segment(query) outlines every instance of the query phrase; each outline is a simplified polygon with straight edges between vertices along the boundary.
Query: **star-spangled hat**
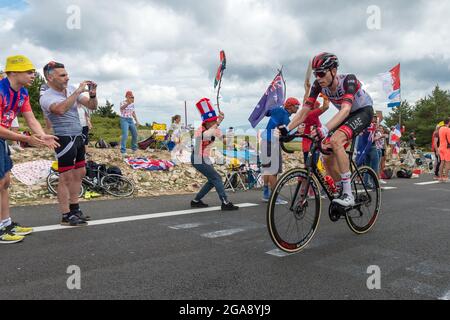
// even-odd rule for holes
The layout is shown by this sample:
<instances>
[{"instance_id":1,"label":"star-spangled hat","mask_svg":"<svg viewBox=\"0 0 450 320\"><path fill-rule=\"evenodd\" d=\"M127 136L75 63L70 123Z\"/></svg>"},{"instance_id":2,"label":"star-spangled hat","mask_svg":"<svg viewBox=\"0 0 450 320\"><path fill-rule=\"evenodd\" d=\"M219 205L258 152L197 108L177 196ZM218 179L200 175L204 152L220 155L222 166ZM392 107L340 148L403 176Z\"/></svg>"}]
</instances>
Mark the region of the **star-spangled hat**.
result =
<instances>
[{"instance_id":1,"label":"star-spangled hat","mask_svg":"<svg viewBox=\"0 0 450 320\"><path fill-rule=\"evenodd\" d=\"M203 98L197 102L196 105L200 113L202 119L202 123L214 121L218 119L218 118L209 99L207 98Z\"/></svg>"}]
</instances>

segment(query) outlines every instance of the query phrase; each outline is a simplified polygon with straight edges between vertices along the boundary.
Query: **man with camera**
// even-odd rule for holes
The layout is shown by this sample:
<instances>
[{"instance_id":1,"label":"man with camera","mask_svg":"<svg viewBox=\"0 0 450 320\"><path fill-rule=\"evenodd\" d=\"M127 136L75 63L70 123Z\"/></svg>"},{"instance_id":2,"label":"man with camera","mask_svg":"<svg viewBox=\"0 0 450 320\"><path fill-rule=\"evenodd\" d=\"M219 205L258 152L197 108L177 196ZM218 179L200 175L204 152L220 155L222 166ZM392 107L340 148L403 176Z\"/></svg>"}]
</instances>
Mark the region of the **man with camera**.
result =
<instances>
[{"instance_id":1,"label":"man with camera","mask_svg":"<svg viewBox=\"0 0 450 320\"><path fill-rule=\"evenodd\" d=\"M80 121L78 112L79 104L86 107L91 110L95 110L98 104L96 93L97 84L91 81L83 81L78 88L68 85L69 79L68 74L63 64L52 61L45 66L43 71L49 87L42 95L40 99L40 104L46 117L51 123L55 134L59 139L60 147L55 149L58 161L58 170L60 175L57 193L58 196L59 208L62 214L62 218L61 225L76 226L85 226L90 218L83 215L79 207L79 202L78 198L83 177L86 175L85 162L85 146L82 134L82 127ZM82 94L89 91L89 97Z\"/></svg>"}]
</instances>

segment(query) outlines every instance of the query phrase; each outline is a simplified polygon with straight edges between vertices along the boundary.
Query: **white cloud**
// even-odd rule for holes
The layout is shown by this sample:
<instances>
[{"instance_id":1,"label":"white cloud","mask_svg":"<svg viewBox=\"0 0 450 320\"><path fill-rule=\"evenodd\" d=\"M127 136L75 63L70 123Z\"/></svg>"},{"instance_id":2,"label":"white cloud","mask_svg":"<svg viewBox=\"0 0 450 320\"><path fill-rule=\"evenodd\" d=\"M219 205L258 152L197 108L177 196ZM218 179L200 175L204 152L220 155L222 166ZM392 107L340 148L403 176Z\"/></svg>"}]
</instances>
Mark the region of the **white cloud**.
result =
<instances>
[{"instance_id":1,"label":"white cloud","mask_svg":"<svg viewBox=\"0 0 450 320\"><path fill-rule=\"evenodd\" d=\"M198 116L194 103L205 95L215 101L213 80L219 61L218 53L223 48L227 54L228 66L224 77L221 106L226 113L225 125L244 124L279 67L284 64L289 96L303 97L303 78L308 59L319 51L335 52L341 60L341 73L353 72L364 83L376 102L375 109L383 109L383 98L376 79L377 74L388 70L398 62L402 62L402 95L412 103L432 90L438 81L443 89L449 88L450 82L442 71L437 77L435 70L450 71L450 39L447 35L450 25L450 3L439 1L416 2L400 1L393 3L382 0L346 2L345 6L330 1L314 2L283 1L282 7L278 2L249 0L205 1L145 1L29 0L28 9L21 12L4 8L0 14L0 41L3 49L0 56L0 68L7 55L22 53L29 56L40 70L49 60L64 62L74 84L89 78L98 82L101 101L110 100L117 110L126 90L134 90L141 122L168 121L173 114L184 114L184 101L187 101L190 120ZM382 30L368 30L366 26L366 7L371 4L380 5L382 17ZM81 12L81 30L66 29L67 5L79 5ZM329 111L325 121L335 112Z\"/></svg>"}]
</instances>

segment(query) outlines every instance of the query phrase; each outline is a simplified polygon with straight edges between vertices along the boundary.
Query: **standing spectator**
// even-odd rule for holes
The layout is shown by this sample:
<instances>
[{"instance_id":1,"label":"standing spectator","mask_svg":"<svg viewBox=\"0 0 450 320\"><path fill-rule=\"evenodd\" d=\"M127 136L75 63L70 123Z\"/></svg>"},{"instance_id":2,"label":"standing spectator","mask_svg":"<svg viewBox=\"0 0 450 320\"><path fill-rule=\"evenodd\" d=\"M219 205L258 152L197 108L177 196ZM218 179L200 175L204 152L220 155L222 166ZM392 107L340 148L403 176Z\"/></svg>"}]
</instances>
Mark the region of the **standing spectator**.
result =
<instances>
[{"instance_id":1,"label":"standing spectator","mask_svg":"<svg viewBox=\"0 0 450 320\"><path fill-rule=\"evenodd\" d=\"M196 196L194 200L191 201L191 207L196 208L200 208L209 207L202 200L212 188L215 188L221 202L221 211L227 211L238 210L240 207L235 206L228 200L220 174L215 170L209 157L212 146L216 138L221 138L222 134L219 128L220 123L224 120L224 115L221 111L217 117L209 99L203 97L196 105L201 115L202 120L202 124L199 129L195 132L195 146L192 152L191 158L191 162L195 169L205 176L208 180Z\"/></svg>"},{"instance_id":2,"label":"standing spectator","mask_svg":"<svg viewBox=\"0 0 450 320\"><path fill-rule=\"evenodd\" d=\"M298 111L300 104L299 99L292 97L286 100L283 106L275 108L269 111L266 116L270 117L270 119L265 130L262 134L261 139L261 157L262 171L264 183L263 190L263 201L268 203L271 192L275 187L277 182L278 174L282 173L282 160L281 147L279 142L279 138L274 135L274 129L288 125L290 121L290 116ZM279 197L278 198L276 204L284 204L287 202ZM284 130L288 130L285 127Z\"/></svg>"},{"instance_id":3,"label":"standing spectator","mask_svg":"<svg viewBox=\"0 0 450 320\"><path fill-rule=\"evenodd\" d=\"M439 134L439 130L443 125L444 127L444 121L441 121L436 127L434 132L433 133L431 141L432 148L431 149L433 153L434 151L436 162L435 169L434 174L435 172L434 178L435 180L439 180L440 165L441 164L439 148L440 147Z\"/></svg>"},{"instance_id":4,"label":"standing spectator","mask_svg":"<svg viewBox=\"0 0 450 320\"><path fill-rule=\"evenodd\" d=\"M311 134L311 128L314 126L318 127L318 128L322 126L321 122L319 118L321 115L329 109L329 99L325 98L321 107L320 104L317 100L316 102L314 110L310 111L304 122L304 131L303 133L308 135ZM306 164L312 141L308 139L302 139L302 149L304 157L304 163ZM317 163L319 155L318 151L314 156L314 162ZM305 96L305 101L308 96Z\"/></svg>"},{"instance_id":5,"label":"standing spectator","mask_svg":"<svg viewBox=\"0 0 450 320\"><path fill-rule=\"evenodd\" d=\"M362 149L364 149L363 153L364 163L365 165L370 167L374 170L377 175L379 174L379 163L380 159L379 154L376 147L377 133L376 135L378 124L378 119L375 113L374 115L371 124L368 128L364 130L362 134L360 139L361 143L366 144ZM372 181L368 181L368 175L366 175L364 183L370 188L373 188L374 186ZM380 135L378 135L379 140ZM367 143L364 142L367 141Z\"/></svg>"},{"instance_id":6,"label":"standing spectator","mask_svg":"<svg viewBox=\"0 0 450 320\"><path fill-rule=\"evenodd\" d=\"M128 136L128 131L130 130L132 137L131 147L133 154L138 149L137 142L138 135L136 126L140 125L135 112L134 96L132 91L127 91L125 97L126 99L121 103L120 108L121 115L120 119L120 123L122 132L121 143L121 153L124 158L126 155L126 147ZM134 118L135 122L132 122Z\"/></svg>"},{"instance_id":7,"label":"standing spectator","mask_svg":"<svg viewBox=\"0 0 450 320\"><path fill-rule=\"evenodd\" d=\"M180 115L176 115L172 117L171 125L169 129L170 136L170 140L175 146L175 148L179 145L181 141L182 129L181 121L181 117Z\"/></svg>"},{"instance_id":8,"label":"standing spectator","mask_svg":"<svg viewBox=\"0 0 450 320\"><path fill-rule=\"evenodd\" d=\"M439 150L441 163L440 165L439 182L448 182L448 172L450 169L450 127L449 129L450 121L450 117L444 121L444 126L439 129Z\"/></svg>"},{"instance_id":9,"label":"standing spectator","mask_svg":"<svg viewBox=\"0 0 450 320\"><path fill-rule=\"evenodd\" d=\"M78 88L69 85L69 77L64 65L61 63L51 61L44 67L43 71L49 87L42 95L40 99L40 104L45 115L50 121L55 134L58 138L61 145L55 150L58 163L59 181L57 190L57 194L59 205L59 209L62 215L61 225L76 226L85 226L90 217L83 214L79 206L79 193L83 177L86 175L85 160L85 152L86 152L78 110L80 104L92 110L96 109L98 104L96 93L97 85L91 81L83 81ZM82 94L89 91L89 98Z\"/></svg>"},{"instance_id":10,"label":"standing spectator","mask_svg":"<svg viewBox=\"0 0 450 320\"><path fill-rule=\"evenodd\" d=\"M89 132L92 128L89 112L87 108L80 104L78 107L78 113L80 121L80 123L82 127L82 134L84 141L85 146L88 146L89 140Z\"/></svg>"},{"instance_id":11,"label":"standing spectator","mask_svg":"<svg viewBox=\"0 0 450 320\"><path fill-rule=\"evenodd\" d=\"M383 126L379 125L378 128L377 133L375 137L377 152L378 150L380 161L378 175L380 179L380 183L384 184L387 182L382 179L382 173L384 172L386 159L386 140L389 136L386 134Z\"/></svg>"},{"instance_id":12,"label":"standing spectator","mask_svg":"<svg viewBox=\"0 0 450 320\"><path fill-rule=\"evenodd\" d=\"M31 108L29 95L25 87L31 85L35 78L35 68L32 62L25 56L20 55L8 57L6 63L6 78L0 80L0 186L0 244L10 244L22 241L26 235L32 233L33 229L20 226L17 222L13 222L10 216L9 200L10 172L13 166L6 140L25 142L32 146L46 146L52 149L60 145L55 141L56 137L45 134L40 124L36 119ZM19 134L9 130L13 120L21 113L28 126L35 135L29 136Z\"/></svg>"},{"instance_id":13,"label":"standing spectator","mask_svg":"<svg viewBox=\"0 0 450 320\"><path fill-rule=\"evenodd\" d=\"M412 131L411 132L409 135L408 140L408 144L411 150L414 151L416 146L416 138L415 133L416 132Z\"/></svg>"}]
</instances>

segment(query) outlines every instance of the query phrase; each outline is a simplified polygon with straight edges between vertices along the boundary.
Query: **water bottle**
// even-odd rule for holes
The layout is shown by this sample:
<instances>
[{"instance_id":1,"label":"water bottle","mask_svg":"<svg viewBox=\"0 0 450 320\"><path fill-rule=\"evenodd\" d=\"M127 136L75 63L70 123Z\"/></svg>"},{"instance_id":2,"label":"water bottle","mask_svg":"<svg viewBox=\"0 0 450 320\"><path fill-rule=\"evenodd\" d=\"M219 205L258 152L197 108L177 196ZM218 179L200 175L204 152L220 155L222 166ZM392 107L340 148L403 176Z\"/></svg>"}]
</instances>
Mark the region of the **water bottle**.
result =
<instances>
[{"instance_id":1,"label":"water bottle","mask_svg":"<svg viewBox=\"0 0 450 320\"><path fill-rule=\"evenodd\" d=\"M333 193L336 193L337 191L337 189L334 181L332 177L328 175L326 176L324 177L326 178L324 178L328 185L329 185L330 189Z\"/></svg>"}]
</instances>

